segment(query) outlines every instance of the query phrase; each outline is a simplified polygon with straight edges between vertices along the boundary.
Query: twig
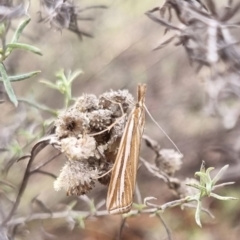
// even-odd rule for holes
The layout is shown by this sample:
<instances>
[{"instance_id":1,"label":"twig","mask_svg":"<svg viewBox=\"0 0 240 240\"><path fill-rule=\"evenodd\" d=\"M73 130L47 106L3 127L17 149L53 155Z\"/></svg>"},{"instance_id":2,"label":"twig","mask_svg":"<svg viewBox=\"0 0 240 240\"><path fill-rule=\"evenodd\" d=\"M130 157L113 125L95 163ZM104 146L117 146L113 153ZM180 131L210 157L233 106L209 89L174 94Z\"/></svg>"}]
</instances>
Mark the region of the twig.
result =
<instances>
[{"instance_id":1,"label":"twig","mask_svg":"<svg viewBox=\"0 0 240 240\"><path fill-rule=\"evenodd\" d=\"M37 173L49 176L55 179L58 177L54 174L46 171L40 170L34 170L36 171L29 172L29 176L33 174Z\"/></svg>"},{"instance_id":2,"label":"twig","mask_svg":"<svg viewBox=\"0 0 240 240\"><path fill-rule=\"evenodd\" d=\"M105 5L94 5L96 6L91 6L83 8L82 8L77 11L78 13L83 12L87 10L100 8L101 9L105 9L109 8Z\"/></svg>"},{"instance_id":3,"label":"twig","mask_svg":"<svg viewBox=\"0 0 240 240\"><path fill-rule=\"evenodd\" d=\"M122 234L125 224L127 218L123 218L121 222L121 223L119 231L118 238L116 239L121 240Z\"/></svg>"},{"instance_id":4,"label":"twig","mask_svg":"<svg viewBox=\"0 0 240 240\"><path fill-rule=\"evenodd\" d=\"M164 220L160 213L159 213L155 215L159 218L165 229L169 240L172 240L171 233L171 232Z\"/></svg>"},{"instance_id":5,"label":"twig","mask_svg":"<svg viewBox=\"0 0 240 240\"><path fill-rule=\"evenodd\" d=\"M136 199L138 204L142 204L142 198L138 183L139 182L136 182L135 193Z\"/></svg>"},{"instance_id":6,"label":"twig","mask_svg":"<svg viewBox=\"0 0 240 240\"><path fill-rule=\"evenodd\" d=\"M43 167L45 166L63 153L59 152L58 153L45 162L41 164L38 166L37 166L30 171L30 174L32 174L32 173L37 171L38 170L39 170Z\"/></svg>"},{"instance_id":7,"label":"twig","mask_svg":"<svg viewBox=\"0 0 240 240\"><path fill-rule=\"evenodd\" d=\"M51 135L47 137L42 139L37 143L36 143L32 149L31 154L31 156L28 162L24 175L19 191L15 202L10 212L7 217L3 221L1 225L4 226L5 226L12 217L18 207L22 196L26 188L28 181L29 178L31 174L28 173L30 173L30 169L33 162L38 153L46 146L48 145L50 141L52 136Z\"/></svg>"},{"instance_id":8,"label":"twig","mask_svg":"<svg viewBox=\"0 0 240 240\"><path fill-rule=\"evenodd\" d=\"M201 210L202 211L209 215L210 217L214 219L216 217L207 209L202 207ZM194 208L196 209L196 205L194 205L189 203L187 204L183 204L183 207Z\"/></svg>"},{"instance_id":9,"label":"twig","mask_svg":"<svg viewBox=\"0 0 240 240\"><path fill-rule=\"evenodd\" d=\"M94 217L109 216L109 214L107 210L97 211L93 214L90 214L89 211L82 211L66 210L68 211L56 212L52 212L52 214L48 213L37 213L33 214L29 217L19 217L11 220L6 223L6 226L13 226L22 223L27 223L31 221L36 220L52 219L65 218L70 216L74 218L76 218L80 216L83 218L89 217L90 216ZM130 216L136 215L140 213L145 214L150 214L154 213L160 209L157 208L147 208L149 209L135 210L131 210L129 213Z\"/></svg>"},{"instance_id":10,"label":"twig","mask_svg":"<svg viewBox=\"0 0 240 240\"><path fill-rule=\"evenodd\" d=\"M15 186L8 182L4 180L0 180L0 184L2 184L14 189L15 189Z\"/></svg>"}]
</instances>

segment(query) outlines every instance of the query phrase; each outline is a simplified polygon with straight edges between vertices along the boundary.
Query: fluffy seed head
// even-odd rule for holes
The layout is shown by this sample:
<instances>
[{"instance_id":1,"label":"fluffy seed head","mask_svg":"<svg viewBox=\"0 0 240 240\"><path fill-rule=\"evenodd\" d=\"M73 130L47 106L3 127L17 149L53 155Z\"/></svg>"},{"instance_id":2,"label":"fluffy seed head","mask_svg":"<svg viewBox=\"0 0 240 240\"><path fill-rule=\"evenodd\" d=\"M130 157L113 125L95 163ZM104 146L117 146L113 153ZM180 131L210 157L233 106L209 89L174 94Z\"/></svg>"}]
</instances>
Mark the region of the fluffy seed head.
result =
<instances>
[{"instance_id":1,"label":"fluffy seed head","mask_svg":"<svg viewBox=\"0 0 240 240\"><path fill-rule=\"evenodd\" d=\"M68 195L79 195L84 194L93 188L96 180L103 184L108 185L110 180L110 174L105 175L111 168L115 160L120 141L124 128L126 122L126 118L122 118L123 114L131 110L133 106L133 97L127 90L122 91L113 91L107 92L98 98L94 95L86 94L77 99L76 103L68 110L60 115L55 124L56 129L55 134L55 147L63 153L67 159L67 161L54 185L55 190L65 189Z\"/></svg>"},{"instance_id":2,"label":"fluffy seed head","mask_svg":"<svg viewBox=\"0 0 240 240\"><path fill-rule=\"evenodd\" d=\"M179 153L172 149L163 149L159 151L159 156L156 160L156 164L159 168L170 176L173 176L177 170L178 171L181 168L183 155Z\"/></svg>"}]
</instances>

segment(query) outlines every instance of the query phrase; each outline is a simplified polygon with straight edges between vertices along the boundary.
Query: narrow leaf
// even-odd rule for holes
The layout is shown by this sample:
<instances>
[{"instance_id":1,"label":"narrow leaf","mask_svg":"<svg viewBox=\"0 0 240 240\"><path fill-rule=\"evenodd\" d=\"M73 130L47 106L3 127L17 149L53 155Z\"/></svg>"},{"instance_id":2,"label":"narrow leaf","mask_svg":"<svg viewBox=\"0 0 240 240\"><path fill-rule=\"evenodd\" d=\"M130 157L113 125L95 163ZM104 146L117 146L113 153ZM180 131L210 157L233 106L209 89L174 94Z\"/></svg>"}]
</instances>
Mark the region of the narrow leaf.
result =
<instances>
[{"instance_id":1,"label":"narrow leaf","mask_svg":"<svg viewBox=\"0 0 240 240\"><path fill-rule=\"evenodd\" d=\"M45 80L40 80L40 83L42 83L53 89L57 89L58 91L59 87L57 85L52 83L52 82Z\"/></svg>"},{"instance_id":2,"label":"narrow leaf","mask_svg":"<svg viewBox=\"0 0 240 240\"><path fill-rule=\"evenodd\" d=\"M20 23L20 24L15 32L15 33L11 41L11 43L15 43L18 42L19 39L24 29L28 24L30 22L31 18L29 18L27 19Z\"/></svg>"},{"instance_id":3,"label":"narrow leaf","mask_svg":"<svg viewBox=\"0 0 240 240\"><path fill-rule=\"evenodd\" d=\"M10 82L15 82L24 80L32 77L36 75L42 71L34 71L32 72L21 74L14 76L8 76ZM4 81L3 80L1 76L0 78L0 82Z\"/></svg>"},{"instance_id":4,"label":"narrow leaf","mask_svg":"<svg viewBox=\"0 0 240 240\"><path fill-rule=\"evenodd\" d=\"M238 198L225 196L221 196L217 194L213 193L211 193L210 196L215 198L219 200L225 201L230 200L238 200Z\"/></svg>"},{"instance_id":5,"label":"narrow leaf","mask_svg":"<svg viewBox=\"0 0 240 240\"><path fill-rule=\"evenodd\" d=\"M213 190L217 189L218 188L229 185L235 184L235 182L228 182L219 184L213 186Z\"/></svg>"},{"instance_id":6,"label":"narrow leaf","mask_svg":"<svg viewBox=\"0 0 240 240\"><path fill-rule=\"evenodd\" d=\"M68 81L66 77L63 69L61 69L54 75L61 80L67 85Z\"/></svg>"},{"instance_id":7,"label":"narrow leaf","mask_svg":"<svg viewBox=\"0 0 240 240\"><path fill-rule=\"evenodd\" d=\"M83 73L83 71L81 70L77 70L75 71L71 74L71 75L68 80L69 80L70 83L74 81L79 75Z\"/></svg>"},{"instance_id":8,"label":"narrow leaf","mask_svg":"<svg viewBox=\"0 0 240 240\"><path fill-rule=\"evenodd\" d=\"M215 177L213 178L212 182L213 186L216 184L223 175L229 166L230 165L224 165L226 166L222 167Z\"/></svg>"},{"instance_id":9,"label":"narrow leaf","mask_svg":"<svg viewBox=\"0 0 240 240\"><path fill-rule=\"evenodd\" d=\"M186 183L186 185L192 187L201 191L205 191L205 187L202 186L198 184L190 183Z\"/></svg>"},{"instance_id":10,"label":"narrow leaf","mask_svg":"<svg viewBox=\"0 0 240 240\"><path fill-rule=\"evenodd\" d=\"M67 206L69 210L71 210L75 207L78 202L75 200L71 202L67 205Z\"/></svg>"},{"instance_id":11,"label":"narrow leaf","mask_svg":"<svg viewBox=\"0 0 240 240\"><path fill-rule=\"evenodd\" d=\"M21 49L29 51L39 55L43 55L42 54L39 48L26 44L22 43L10 43L5 46L9 49L8 50L12 51L10 50L15 49Z\"/></svg>"},{"instance_id":12,"label":"narrow leaf","mask_svg":"<svg viewBox=\"0 0 240 240\"><path fill-rule=\"evenodd\" d=\"M202 227L200 218L201 208L201 201L198 201L197 204L195 215L195 220L197 224L201 227Z\"/></svg>"},{"instance_id":13,"label":"narrow leaf","mask_svg":"<svg viewBox=\"0 0 240 240\"><path fill-rule=\"evenodd\" d=\"M23 102L28 104L33 107L34 107L43 111L45 111L52 114L52 115L57 116L58 114L58 112L42 104L37 103L33 101L31 101L27 99L19 99L19 102Z\"/></svg>"},{"instance_id":14,"label":"narrow leaf","mask_svg":"<svg viewBox=\"0 0 240 240\"><path fill-rule=\"evenodd\" d=\"M211 178L210 173L213 169L214 171L214 167L209 167L208 169L207 167L206 174L207 177L208 179L209 184L211 182L212 184L212 182Z\"/></svg>"},{"instance_id":15,"label":"narrow leaf","mask_svg":"<svg viewBox=\"0 0 240 240\"><path fill-rule=\"evenodd\" d=\"M156 47L152 50L158 50L164 47L173 41L176 37L176 35L174 35L174 36L169 38L162 42Z\"/></svg>"},{"instance_id":16,"label":"narrow leaf","mask_svg":"<svg viewBox=\"0 0 240 240\"><path fill-rule=\"evenodd\" d=\"M0 71L3 81L3 82L6 92L7 93L10 100L15 106L16 108L18 104L18 103L17 99L13 90L8 76L4 66L1 62L0 64Z\"/></svg>"},{"instance_id":17,"label":"narrow leaf","mask_svg":"<svg viewBox=\"0 0 240 240\"><path fill-rule=\"evenodd\" d=\"M196 171L195 176L198 176L200 179L200 185L205 185L209 180L206 174L207 173L197 172Z\"/></svg>"},{"instance_id":18,"label":"narrow leaf","mask_svg":"<svg viewBox=\"0 0 240 240\"><path fill-rule=\"evenodd\" d=\"M85 224L84 219L82 216L80 216L76 219L80 227L84 229L85 228Z\"/></svg>"}]
</instances>

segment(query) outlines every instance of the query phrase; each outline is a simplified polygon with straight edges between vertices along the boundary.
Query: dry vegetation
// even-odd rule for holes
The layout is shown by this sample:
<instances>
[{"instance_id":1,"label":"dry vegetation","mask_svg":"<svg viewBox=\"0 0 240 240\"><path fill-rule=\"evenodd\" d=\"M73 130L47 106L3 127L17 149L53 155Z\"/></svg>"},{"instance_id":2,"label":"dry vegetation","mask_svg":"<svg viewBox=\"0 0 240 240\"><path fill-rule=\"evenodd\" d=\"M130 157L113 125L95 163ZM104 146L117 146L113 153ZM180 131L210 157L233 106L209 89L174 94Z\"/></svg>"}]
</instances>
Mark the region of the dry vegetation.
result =
<instances>
[{"instance_id":1,"label":"dry vegetation","mask_svg":"<svg viewBox=\"0 0 240 240\"><path fill-rule=\"evenodd\" d=\"M239 121L240 109L240 72L239 23L240 1L222 0L177 0L155 1L111 0L56 1L48 0L30 1L8 1L0 0L0 34L2 43L0 69L0 129L0 240L13 239L137 239L212 240L239 239L239 201L220 201L222 196L240 197L239 189L240 155ZM128 113L135 104L137 83L147 83L146 105L149 111L180 150L181 154L151 119L147 116L141 151L133 209L128 215L108 215L105 204L110 174L100 178L112 168ZM210 188L211 197L199 199L202 204L201 220L196 218L196 201L189 197L200 192L186 183L196 187L197 181L202 175L198 172L204 159L206 166L215 168L210 175L214 177L224 166L230 165L218 182L222 188L215 190L218 186ZM223 184L235 182L228 187ZM198 177L194 178L195 171Z\"/></svg>"}]
</instances>

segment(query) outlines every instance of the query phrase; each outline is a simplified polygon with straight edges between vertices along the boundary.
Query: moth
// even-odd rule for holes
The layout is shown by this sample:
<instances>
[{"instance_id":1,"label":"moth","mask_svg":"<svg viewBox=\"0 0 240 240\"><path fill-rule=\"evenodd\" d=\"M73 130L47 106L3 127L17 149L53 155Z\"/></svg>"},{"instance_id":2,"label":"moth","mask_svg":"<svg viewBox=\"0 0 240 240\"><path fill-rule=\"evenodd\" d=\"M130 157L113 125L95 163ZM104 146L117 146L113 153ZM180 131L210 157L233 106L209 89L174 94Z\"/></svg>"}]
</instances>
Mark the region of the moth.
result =
<instances>
[{"instance_id":1,"label":"moth","mask_svg":"<svg viewBox=\"0 0 240 240\"><path fill-rule=\"evenodd\" d=\"M147 89L146 84L139 84L137 93L138 97L138 100L135 106L129 115L128 120L125 126L114 165L113 165L111 177L107 195L106 206L109 213L114 214L119 214L129 212L132 206L133 198L135 187L138 164L139 159L139 155L141 144L141 139L143 134L145 122L145 108L144 106L146 90Z\"/></svg>"}]
</instances>

